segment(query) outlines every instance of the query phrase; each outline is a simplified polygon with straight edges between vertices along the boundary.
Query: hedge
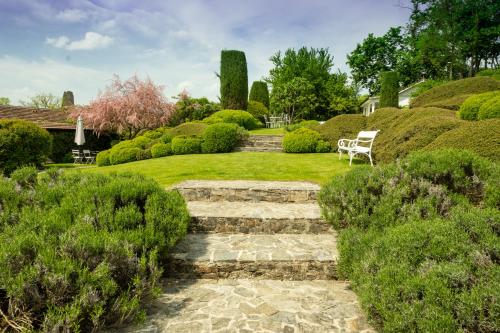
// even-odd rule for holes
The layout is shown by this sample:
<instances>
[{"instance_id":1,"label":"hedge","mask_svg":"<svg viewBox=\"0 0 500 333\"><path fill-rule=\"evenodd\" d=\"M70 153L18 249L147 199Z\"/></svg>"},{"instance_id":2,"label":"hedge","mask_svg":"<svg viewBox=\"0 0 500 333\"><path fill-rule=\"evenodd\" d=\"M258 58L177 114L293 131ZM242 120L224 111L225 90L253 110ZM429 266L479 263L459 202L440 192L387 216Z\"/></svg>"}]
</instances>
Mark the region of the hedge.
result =
<instances>
[{"instance_id":1,"label":"hedge","mask_svg":"<svg viewBox=\"0 0 500 333\"><path fill-rule=\"evenodd\" d=\"M473 95L466 99L460 107L459 114L460 118L466 120L477 120L478 118L479 108L487 101L491 99L496 96L500 95L500 92L496 91L488 92L480 94Z\"/></svg>"},{"instance_id":2,"label":"hedge","mask_svg":"<svg viewBox=\"0 0 500 333\"><path fill-rule=\"evenodd\" d=\"M152 158L156 158L161 157L168 156L173 154L172 148L170 143L157 143L151 147L151 152Z\"/></svg>"},{"instance_id":3,"label":"hedge","mask_svg":"<svg viewBox=\"0 0 500 333\"><path fill-rule=\"evenodd\" d=\"M231 152L238 144L242 139L244 134L242 128L236 124L228 123L217 123L209 126L206 130L203 137L202 149L203 153L224 153Z\"/></svg>"},{"instance_id":4,"label":"hedge","mask_svg":"<svg viewBox=\"0 0 500 333\"><path fill-rule=\"evenodd\" d=\"M380 95L380 108L389 107L399 107L399 76L397 72L391 71L389 72L382 72L380 75L381 88Z\"/></svg>"},{"instance_id":5,"label":"hedge","mask_svg":"<svg viewBox=\"0 0 500 333\"><path fill-rule=\"evenodd\" d=\"M5 119L0 121L0 174L8 175L18 167L26 165L33 165L39 167L47 160L52 148L52 138L48 132L35 124L24 120Z\"/></svg>"},{"instance_id":6,"label":"hedge","mask_svg":"<svg viewBox=\"0 0 500 333\"><path fill-rule=\"evenodd\" d=\"M303 127L296 130L292 132L287 133L284 137L282 142L283 150L288 153L305 153L326 152L330 151L329 146L326 142L321 139L321 135L317 132L308 128Z\"/></svg>"},{"instance_id":7,"label":"hedge","mask_svg":"<svg viewBox=\"0 0 500 333\"><path fill-rule=\"evenodd\" d=\"M98 166L106 166L111 165L110 158L111 150L106 150L98 153L96 157L96 162Z\"/></svg>"},{"instance_id":8,"label":"hedge","mask_svg":"<svg viewBox=\"0 0 500 333\"><path fill-rule=\"evenodd\" d=\"M500 90L500 81L494 79L489 77L472 77L474 78L469 78L446 83L431 89L412 99L410 104L412 108L417 107L429 106L433 103L437 103L441 101L450 99L457 96L461 99L465 100L464 96L497 90Z\"/></svg>"},{"instance_id":9,"label":"hedge","mask_svg":"<svg viewBox=\"0 0 500 333\"><path fill-rule=\"evenodd\" d=\"M171 146L172 150L175 155L190 154L196 154L201 153L202 139L196 137L180 136L176 136L172 141Z\"/></svg>"},{"instance_id":10,"label":"hedge","mask_svg":"<svg viewBox=\"0 0 500 333\"><path fill-rule=\"evenodd\" d=\"M168 133L172 138L176 136L202 136L208 125L203 123L199 123L190 122L186 123L183 123L178 126L165 131L165 133Z\"/></svg>"},{"instance_id":11,"label":"hedge","mask_svg":"<svg viewBox=\"0 0 500 333\"><path fill-rule=\"evenodd\" d=\"M138 155L142 150L138 148L133 147L131 148L111 149L109 156L109 161L111 165L113 165L131 162L139 160L138 159Z\"/></svg>"},{"instance_id":12,"label":"hedge","mask_svg":"<svg viewBox=\"0 0 500 333\"><path fill-rule=\"evenodd\" d=\"M266 108L269 108L269 92L267 83L263 81L254 81L251 87L249 97L249 102L254 101L262 103Z\"/></svg>"},{"instance_id":13,"label":"hedge","mask_svg":"<svg viewBox=\"0 0 500 333\"><path fill-rule=\"evenodd\" d=\"M224 123L234 123L248 130L256 129L262 126L260 122L247 111L237 110L222 110L215 113L209 117L204 119L203 122L207 124L211 124L223 122Z\"/></svg>"},{"instance_id":14,"label":"hedge","mask_svg":"<svg viewBox=\"0 0 500 333\"><path fill-rule=\"evenodd\" d=\"M413 153L400 163L374 167L358 167L346 174L335 177L321 189L319 200L324 216L339 232L338 250L340 255L337 268L341 278L349 279L376 329L385 332L496 332L500 330L500 311L497 301L500 296L500 270L498 258L500 239L497 222L500 218L498 191L499 168L492 163L466 151L444 150Z\"/></svg>"},{"instance_id":15,"label":"hedge","mask_svg":"<svg viewBox=\"0 0 500 333\"><path fill-rule=\"evenodd\" d=\"M245 110L247 109L248 87L248 78L246 58L244 52L235 50L221 50L220 81L221 105L222 109L236 109Z\"/></svg>"},{"instance_id":16,"label":"hedge","mask_svg":"<svg viewBox=\"0 0 500 333\"><path fill-rule=\"evenodd\" d=\"M491 119L489 120L483 120L475 122L462 122L460 126L456 128L444 133L439 136L431 143L424 148L424 150L433 150L447 148L466 149L472 151L481 156L494 161L500 161L500 119Z\"/></svg>"},{"instance_id":17,"label":"hedge","mask_svg":"<svg viewBox=\"0 0 500 333\"><path fill-rule=\"evenodd\" d=\"M344 138L356 138L357 134L362 130L366 129L366 125L367 117L361 115L357 115L348 114L344 115L340 115L332 118L321 125L313 128L320 133L323 139L329 142L334 150L337 150L337 144L339 139ZM378 110L373 114L376 114L380 111ZM368 117L371 118L372 116Z\"/></svg>"},{"instance_id":18,"label":"hedge","mask_svg":"<svg viewBox=\"0 0 500 333\"><path fill-rule=\"evenodd\" d=\"M288 125L287 125L284 127L285 131L290 132L291 132L297 129L304 127L312 129L316 129L320 124L320 122L316 120L304 120L299 122Z\"/></svg>"},{"instance_id":19,"label":"hedge","mask_svg":"<svg viewBox=\"0 0 500 333\"><path fill-rule=\"evenodd\" d=\"M170 250L186 233L190 218L183 197L176 192L167 192L154 181L135 174L116 174L108 176L92 174L62 174L57 170L51 170L37 178L35 169L16 171L15 179L0 179L0 201L3 208L0 213L0 301L3 317L0 327L8 331L7 321L19 331L68 332L90 332L99 331L107 326L137 321L145 317L145 309L158 294L163 264Z\"/></svg>"},{"instance_id":20,"label":"hedge","mask_svg":"<svg viewBox=\"0 0 500 333\"><path fill-rule=\"evenodd\" d=\"M486 77L490 77L495 79L500 80L500 68L496 69L487 69L479 71L476 75L477 76Z\"/></svg>"},{"instance_id":21,"label":"hedge","mask_svg":"<svg viewBox=\"0 0 500 333\"><path fill-rule=\"evenodd\" d=\"M496 118L500 118L500 90L496 95L487 101L482 104L479 109L478 115L478 119L481 120Z\"/></svg>"}]
</instances>

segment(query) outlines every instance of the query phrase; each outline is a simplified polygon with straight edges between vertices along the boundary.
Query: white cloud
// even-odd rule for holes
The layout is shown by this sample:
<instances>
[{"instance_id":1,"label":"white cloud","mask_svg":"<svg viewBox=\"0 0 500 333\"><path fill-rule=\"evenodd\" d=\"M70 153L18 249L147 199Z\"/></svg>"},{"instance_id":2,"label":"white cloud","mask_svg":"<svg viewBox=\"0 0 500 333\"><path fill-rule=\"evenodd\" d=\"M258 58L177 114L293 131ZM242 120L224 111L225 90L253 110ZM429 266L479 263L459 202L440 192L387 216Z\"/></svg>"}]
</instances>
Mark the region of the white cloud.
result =
<instances>
[{"instance_id":1,"label":"white cloud","mask_svg":"<svg viewBox=\"0 0 500 333\"><path fill-rule=\"evenodd\" d=\"M66 9L57 13L56 18L57 19L64 22L74 23L76 22L80 22L84 21L87 17L87 13L81 10L75 9Z\"/></svg>"},{"instance_id":2,"label":"white cloud","mask_svg":"<svg viewBox=\"0 0 500 333\"><path fill-rule=\"evenodd\" d=\"M62 36L54 38L47 38L46 43L53 46L57 48L63 48L67 50L91 50L95 49L104 48L112 44L113 40L111 37L94 32L87 32L83 39L79 40L71 41L66 36Z\"/></svg>"}]
</instances>

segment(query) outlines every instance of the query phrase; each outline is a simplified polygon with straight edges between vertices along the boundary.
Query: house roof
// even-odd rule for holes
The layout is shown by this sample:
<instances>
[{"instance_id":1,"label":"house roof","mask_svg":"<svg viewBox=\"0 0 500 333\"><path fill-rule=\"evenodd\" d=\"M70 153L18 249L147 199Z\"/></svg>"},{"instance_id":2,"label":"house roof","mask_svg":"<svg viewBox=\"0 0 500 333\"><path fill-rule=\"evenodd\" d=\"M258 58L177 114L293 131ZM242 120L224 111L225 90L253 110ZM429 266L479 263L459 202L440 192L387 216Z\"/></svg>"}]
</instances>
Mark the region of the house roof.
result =
<instances>
[{"instance_id":1,"label":"house roof","mask_svg":"<svg viewBox=\"0 0 500 333\"><path fill-rule=\"evenodd\" d=\"M69 118L69 112L62 110L40 109L28 107L1 105L0 108L0 119L20 119L30 121L35 123L41 127L47 129L53 129L74 130L76 127L75 123Z\"/></svg>"},{"instance_id":2,"label":"house roof","mask_svg":"<svg viewBox=\"0 0 500 333\"><path fill-rule=\"evenodd\" d=\"M398 92L398 95L412 89L421 83L425 81L426 80L421 80L421 81L414 83L404 88ZM378 96L371 96L364 102L360 105L363 106L370 102L378 101L380 97Z\"/></svg>"}]
</instances>

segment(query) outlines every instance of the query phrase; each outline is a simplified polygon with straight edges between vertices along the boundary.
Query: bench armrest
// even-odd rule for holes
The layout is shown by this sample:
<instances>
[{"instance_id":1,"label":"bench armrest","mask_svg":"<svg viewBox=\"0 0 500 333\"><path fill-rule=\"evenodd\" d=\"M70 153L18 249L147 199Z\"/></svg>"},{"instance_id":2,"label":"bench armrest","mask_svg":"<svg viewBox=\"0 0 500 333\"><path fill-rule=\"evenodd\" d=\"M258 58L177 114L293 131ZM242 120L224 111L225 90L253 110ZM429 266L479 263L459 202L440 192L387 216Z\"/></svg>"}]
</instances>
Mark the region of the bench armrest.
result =
<instances>
[{"instance_id":1,"label":"bench armrest","mask_svg":"<svg viewBox=\"0 0 500 333\"><path fill-rule=\"evenodd\" d=\"M341 148L352 148L356 146L357 146L358 140L356 139L340 139L338 142L338 147Z\"/></svg>"}]
</instances>

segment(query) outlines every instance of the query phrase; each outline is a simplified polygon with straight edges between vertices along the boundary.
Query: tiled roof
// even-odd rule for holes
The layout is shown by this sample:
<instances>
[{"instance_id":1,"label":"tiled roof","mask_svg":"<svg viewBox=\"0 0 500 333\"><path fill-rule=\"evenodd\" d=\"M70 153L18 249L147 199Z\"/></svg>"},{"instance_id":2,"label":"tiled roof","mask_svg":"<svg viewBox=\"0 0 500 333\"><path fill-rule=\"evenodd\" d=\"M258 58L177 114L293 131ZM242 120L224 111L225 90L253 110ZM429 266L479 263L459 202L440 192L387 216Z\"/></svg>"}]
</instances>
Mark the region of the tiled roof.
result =
<instances>
[{"instance_id":1,"label":"tiled roof","mask_svg":"<svg viewBox=\"0 0 500 333\"><path fill-rule=\"evenodd\" d=\"M42 128L51 129L75 129L75 124L69 117L69 112L61 110L41 109L17 106L0 105L0 119L4 119L8 118L15 119L20 119L34 122Z\"/></svg>"}]
</instances>

